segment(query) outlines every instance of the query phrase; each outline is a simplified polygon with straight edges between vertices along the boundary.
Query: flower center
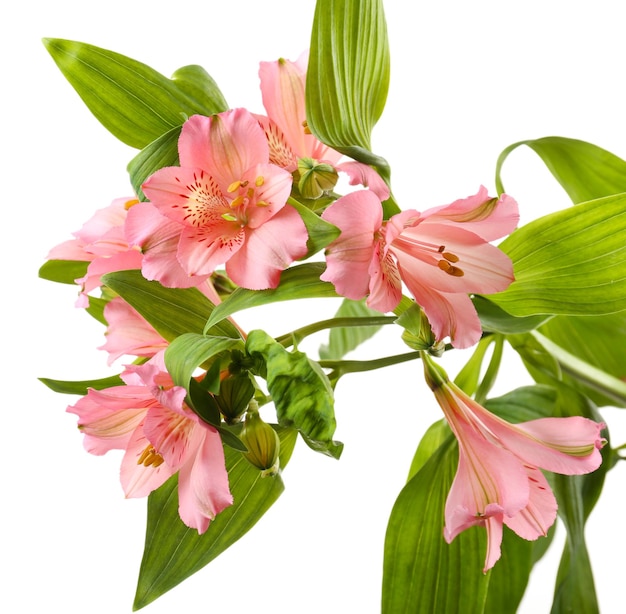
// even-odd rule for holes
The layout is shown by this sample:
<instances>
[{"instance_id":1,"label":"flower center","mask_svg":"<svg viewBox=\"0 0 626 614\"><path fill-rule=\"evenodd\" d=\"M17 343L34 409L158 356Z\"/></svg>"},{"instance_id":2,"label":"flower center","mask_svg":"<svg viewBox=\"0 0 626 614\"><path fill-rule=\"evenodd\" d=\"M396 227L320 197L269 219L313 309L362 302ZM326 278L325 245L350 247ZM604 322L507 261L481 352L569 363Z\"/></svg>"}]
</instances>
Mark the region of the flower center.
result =
<instances>
[{"instance_id":1,"label":"flower center","mask_svg":"<svg viewBox=\"0 0 626 614\"><path fill-rule=\"evenodd\" d=\"M152 466L156 468L164 462L163 458L155 449L150 443L143 451L139 458L137 462L138 465L143 465L146 467Z\"/></svg>"},{"instance_id":2,"label":"flower center","mask_svg":"<svg viewBox=\"0 0 626 614\"><path fill-rule=\"evenodd\" d=\"M459 262L459 257L455 254L451 252L447 252L445 246L441 244L437 251L444 258L438 261L437 266L442 270L451 276L460 277L464 276L464 271L459 267L454 265Z\"/></svg>"},{"instance_id":3,"label":"flower center","mask_svg":"<svg viewBox=\"0 0 626 614\"><path fill-rule=\"evenodd\" d=\"M258 206L267 206L270 204L257 197L256 188L262 187L265 182L265 178L260 175L254 180L254 186L251 186L249 180L238 180L231 183L227 189L228 193L233 195L234 197L230 204L231 209L244 208L251 204Z\"/></svg>"}]
</instances>

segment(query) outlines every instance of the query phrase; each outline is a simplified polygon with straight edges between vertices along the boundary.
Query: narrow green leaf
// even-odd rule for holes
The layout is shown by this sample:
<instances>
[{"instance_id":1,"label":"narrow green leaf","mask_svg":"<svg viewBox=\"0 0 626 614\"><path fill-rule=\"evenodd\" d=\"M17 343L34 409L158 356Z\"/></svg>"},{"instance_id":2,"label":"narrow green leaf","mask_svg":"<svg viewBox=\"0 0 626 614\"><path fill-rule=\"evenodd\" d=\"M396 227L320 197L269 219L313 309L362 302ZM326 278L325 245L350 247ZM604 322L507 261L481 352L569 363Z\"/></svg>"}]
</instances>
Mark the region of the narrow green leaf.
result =
<instances>
[{"instance_id":1,"label":"narrow green leaf","mask_svg":"<svg viewBox=\"0 0 626 614\"><path fill-rule=\"evenodd\" d=\"M626 193L595 200L542 217L518 229L499 245L511 258L514 264L515 280L506 291L488 296L490 300L513 315L521 317L542 314L583 315L600 315L626 310L626 243L623 238L626 233Z\"/></svg>"},{"instance_id":2,"label":"narrow green leaf","mask_svg":"<svg viewBox=\"0 0 626 614\"><path fill-rule=\"evenodd\" d=\"M327 376L316 362L308 358L304 353L297 351L290 352L263 331L255 329L249 333L246 342L246 350L253 358L262 360L265 365L265 372L259 374L267 380L267 386L275 406L280 425L296 427L305 441L312 449L336 458L340 456L344 444L333 441L332 437L336 427L333 390Z\"/></svg>"},{"instance_id":3,"label":"narrow green leaf","mask_svg":"<svg viewBox=\"0 0 626 614\"><path fill-rule=\"evenodd\" d=\"M194 101L196 107L204 109L204 114L208 115L225 111L229 108L228 104L217 84L209 74L203 67L196 65L189 65L180 68L173 73L172 77L172 81L177 85L179 90L185 93L188 97Z\"/></svg>"},{"instance_id":4,"label":"narrow green leaf","mask_svg":"<svg viewBox=\"0 0 626 614\"><path fill-rule=\"evenodd\" d=\"M178 149L178 140L181 129L180 127L175 127L162 135L142 149L129 163L127 168L132 186L138 198L143 201L147 200L141 188L142 185L153 173L162 168L170 166L176 166L179 164Z\"/></svg>"},{"instance_id":5,"label":"narrow green leaf","mask_svg":"<svg viewBox=\"0 0 626 614\"><path fill-rule=\"evenodd\" d=\"M546 137L541 139L520 141L507 147L499 157L496 169L496 182L499 194L504 191L501 179L501 174L503 163L511 152L521 145L527 146L537 153L575 204L610 195L626 192L626 162L613 154L595 145L579 140L561 137Z\"/></svg>"},{"instance_id":6,"label":"narrow green leaf","mask_svg":"<svg viewBox=\"0 0 626 614\"><path fill-rule=\"evenodd\" d=\"M191 72L199 76L198 69L185 67L175 80L171 80L144 64L120 54L85 43L60 39L46 38L44 44L59 68L96 118L117 138L131 147L142 148L173 128L182 124L188 116L199 113L206 115L225 110L219 103L224 100L217 92L213 83L202 97L201 90L207 90L207 79L196 85L190 83Z\"/></svg>"},{"instance_id":7,"label":"narrow green leaf","mask_svg":"<svg viewBox=\"0 0 626 614\"><path fill-rule=\"evenodd\" d=\"M296 209L302 218L307 230L308 234L307 246L308 250L306 258L311 256L323 249L339 236L340 230L335 226L324 220L318 215L305 206L294 199L290 197L289 205Z\"/></svg>"},{"instance_id":8,"label":"narrow green leaf","mask_svg":"<svg viewBox=\"0 0 626 614\"><path fill-rule=\"evenodd\" d=\"M75 280L85 276L89 262L83 261L47 260L39 269L39 277L51 281L72 285L76 283Z\"/></svg>"},{"instance_id":9,"label":"narrow green leaf","mask_svg":"<svg viewBox=\"0 0 626 614\"><path fill-rule=\"evenodd\" d=\"M145 318L166 340L170 341L182 334L189 332L200 333L214 310L214 306L197 288L179 289L166 288L154 281L147 281L137 269L107 274L102 278L103 284L116 292ZM240 333L232 323L221 318L219 323L209 329L207 333L216 336L224 336L236 339L240 338Z\"/></svg>"},{"instance_id":10,"label":"narrow green leaf","mask_svg":"<svg viewBox=\"0 0 626 614\"><path fill-rule=\"evenodd\" d=\"M383 577L382 614L467 614L470 603L472 614L483 614L490 574L482 574L486 549L486 535L484 529L478 527L465 531L448 544L443 540L444 506L456 469L457 461L457 445L451 435L404 487L394 505L386 532Z\"/></svg>"},{"instance_id":11,"label":"narrow green leaf","mask_svg":"<svg viewBox=\"0 0 626 614\"><path fill-rule=\"evenodd\" d=\"M338 297L332 284L319 280L325 269L325 263L307 263L289 268L282 273L278 288L258 291L240 288L236 290L215 308L211 316L206 323L205 332L226 318L240 310L281 301L310 298Z\"/></svg>"},{"instance_id":12,"label":"narrow green leaf","mask_svg":"<svg viewBox=\"0 0 626 614\"><path fill-rule=\"evenodd\" d=\"M207 531L202 535L184 525L178 516L177 475L173 477L149 497L146 539L133 610L141 609L205 566L248 532L275 502L284 490L281 474L265 477L236 450L226 447L225 455L230 487L235 503L223 511L211 522ZM297 435L295 430L276 427L281 441L280 467L286 466L293 450ZM220 590L224 587L215 587L207 590Z\"/></svg>"},{"instance_id":13,"label":"narrow green leaf","mask_svg":"<svg viewBox=\"0 0 626 614\"><path fill-rule=\"evenodd\" d=\"M124 383L118 375L103 378L91 380L72 381L58 380L47 378L39 378L40 381L53 391L59 393L81 395L86 395L88 387L98 390L111 387L124 385Z\"/></svg>"},{"instance_id":14,"label":"narrow green leaf","mask_svg":"<svg viewBox=\"0 0 626 614\"><path fill-rule=\"evenodd\" d=\"M364 342L372 337L380 330L381 326L352 326L348 327L331 328L329 335L329 343L320 347L319 352L320 359L331 360L337 360L342 358L349 352L355 349ZM349 317L372 317L381 316L380 312L371 309L366 306L364 301L356 301L348 299L344 299L341 304L335 315L336 318Z\"/></svg>"}]
</instances>

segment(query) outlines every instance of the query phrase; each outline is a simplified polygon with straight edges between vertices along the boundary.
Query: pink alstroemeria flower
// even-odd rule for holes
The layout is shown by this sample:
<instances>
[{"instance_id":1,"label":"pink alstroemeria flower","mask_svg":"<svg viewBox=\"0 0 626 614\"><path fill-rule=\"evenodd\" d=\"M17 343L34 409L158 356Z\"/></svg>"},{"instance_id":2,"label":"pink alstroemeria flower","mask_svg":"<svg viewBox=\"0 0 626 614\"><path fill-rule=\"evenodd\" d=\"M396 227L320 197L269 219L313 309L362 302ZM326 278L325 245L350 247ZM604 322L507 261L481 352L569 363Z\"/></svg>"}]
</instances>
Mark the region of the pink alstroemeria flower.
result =
<instances>
[{"instance_id":1,"label":"pink alstroemeria flower","mask_svg":"<svg viewBox=\"0 0 626 614\"><path fill-rule=\"evenodd\" d=\"M346 174L351 185L362 185L369 188L383 201L389 198L389 188L375 170L366 164L350 160L340 163L343 155L320 142L309 130L306 123L305 96L306 73L308 61L308 51L302 54L295 62L283 59L273 62L261 62L259 72L260 84L263 103L268 117L256 116L266 133L270 148L270 157L273 162L291 172L297 170L299 158L310 158L320 163L325 163Z\"/></svg>"},{"instance_id":2,"label":"pink alstroemeria flower","mask_svg":"<svg viewBox=\"0 0 626 614\"><path fill-rule=\"evenodd\" d=\"M270 162L269 146L264 133L255 117L244 109L235 109L211 117L193 116L184 123L178 143L180 166L160 169L145 182L142 189L158 212L173 222L158 240L141 235L140 218L135 219L132 232L151 266L149 276L160 280L167 272L166 255L172 253L172 241L176 246L175 258L169 259L173 266L180 265L188 276L208 276L217 266L225 263L228 275L237 285L250 289L276 288L282 271L295 260L306 255L308 236L305 225L296 210L286 204L291 192L292 178L289 172ZM141 213L152 215L148 208L142 206ZM160 258L154 257L154 251L160 254Z\"/></svg>"},{"instance_id":3,"label":"pink alstroemeria flower","mask_svg":"<svg viewBox=\"0 0 626 614\"><path fill-rule=\"evenodd\" d=\"M173 385L171 378L165 370L162 351L142 366L129 366L121 376L127 385L98 390L92 389L73 406L68 407L68 411L79 416L79 428L85 435L84 446L92 454L101 455L113 449L125 450L121 468L121 483L127 497L143 497L159 487L170 477L178 472L179 512L182 522L204 534L212 518L232 503L222 441L216 429L204 422L184 404L186 389Z\"/></svg>"},{"instance_id":4,"label":"pink alstroemeria flower","mask_svg":"<svg viewBox=\"0 0 626 614\"><path fill-rule=\"evenodd\" d=\"M332 283L341 296L356 300L366 297L368 306L384 313L393 310L402 298L402 281L424 311L438 342L448 336L456 348L470 347L479 340L482 330L476 311L468 295L472 293L489 294L505 290L514 279L511 261L502 251L487 242L512 232L519 218L516 200L504 194L498 199L489 197L483 186L477 194L445 206L433 208L421 213L414 210L403 211L384 222L380 200L371 191L360 190L341 197L323 213L322 218L340 228L341 234L326 250L327 269L321 278Z\"/></svg>"},{"instance_id":5,"label":"pink alstroemeria flower","mask_svg":"<svg viewBox=\"0 0 626 614\"><path fill-rule=\"evenodd\" d=\"M142 256L139 250L131 247L124 236L124 226L128 212L138 201L134 198L117 198L107 207L99 210L74 234L75 238L64 242L51 249L47 256L49 260L65 260L89 262L86 275L74 281L82 287L76 307L88 307L88 293L101 285L100 279L103 274L123 270L141 268Z\"/></svg>"},{"instance_id":6,"label":"pink alstroemeria flower","mask_svg":"<svg viewBox=\"0 0 626 614\"><path fill-rule=\"evenodd\" d=\"M581 417L542 418L513 425L496 416L469 397L453 383L449 381L444 371L422 352L426 381L433 391L451 429L458 440L459 452L458 468L446 502L444 536L448 544L461 532L473 526L483 525L487 532L487 549L484 572L490 569L500 557L503 523L525 540L534 540L545 535L556 519L557 503L548 483L540 468L560 474L577 475L592 472L600 466L602 459L599 450L606 442L599 433L606 425Z\"/></svg>"}]
</instances>

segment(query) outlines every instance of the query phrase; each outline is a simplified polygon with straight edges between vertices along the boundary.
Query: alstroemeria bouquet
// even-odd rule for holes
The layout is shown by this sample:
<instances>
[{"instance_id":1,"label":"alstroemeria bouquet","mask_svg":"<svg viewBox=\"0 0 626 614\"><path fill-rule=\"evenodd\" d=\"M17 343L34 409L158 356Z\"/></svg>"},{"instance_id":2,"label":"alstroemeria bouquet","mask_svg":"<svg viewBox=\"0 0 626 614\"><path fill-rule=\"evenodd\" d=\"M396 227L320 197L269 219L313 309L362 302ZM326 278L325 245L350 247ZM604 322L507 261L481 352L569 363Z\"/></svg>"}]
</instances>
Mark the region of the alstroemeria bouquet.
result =
<instances>
[{"instance_id":1,"label":"alstroemeria bouquet","mask_svg":"<svg viewBox=\"0 0 626 614\"><path fill-rule=\"evenodd\" d=\"M110 362L121 364L119 376L76 382L43 379L51 389L80 396L67 409L77 417L87 450L95 455L122 449L121 482L126 497L149 497L147 533L134 608L141 608L189 577L238 540L266 513L283 491L282 473L299 438L316 453L339 459L344 444L335 440L334 389L343 375L420 360L425 379L444 415L419 440L408 480L391 512L385 543L382 612L515 612L534 565L547 547L558 512L568 532L552 612L595 612L597 607L583 526L601 492L605 474L620 457L597 408L626 405L626 162L592 144L554 136L510 145L498 158L494 194L484 187L453 202L401 207L393 197L389 164L370 148L371 130L383 112L389 80L388 42L381 0L318 0L309 49L297 60L261 61L259 73L264 115L228 103L205 69L186 65L169 78L136 60L84 43L46 38L47 50L94 115L116 138L140 151L128 164L132 192L93 214L72 239L53 248L39 274L45 279L79 285L77 304L104 326ZM518 202L504 191L499 173L508 154L522 144L538 154L576 205L519 227ZM314 322L275 339L261 329L242 330L236 313L278 301L344 298L335 318ZM383 326L395 328L407 346L406 352L363 361L344 358ZM492 398L505 344L517 351L534 382ZM437 361L444 352L468 352L466 365L452 382ZM316 358L297 347L307 336L327 330L330 336Z\"/></svg>"}]
</instances>

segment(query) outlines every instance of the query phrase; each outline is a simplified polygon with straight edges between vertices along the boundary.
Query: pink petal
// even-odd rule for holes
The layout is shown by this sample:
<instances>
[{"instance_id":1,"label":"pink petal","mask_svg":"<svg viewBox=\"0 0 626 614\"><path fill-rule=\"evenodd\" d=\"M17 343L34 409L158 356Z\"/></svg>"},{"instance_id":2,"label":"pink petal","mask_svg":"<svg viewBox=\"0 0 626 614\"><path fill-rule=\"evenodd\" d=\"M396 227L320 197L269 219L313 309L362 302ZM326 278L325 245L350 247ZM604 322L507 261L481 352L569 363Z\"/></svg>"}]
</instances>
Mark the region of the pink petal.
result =
<instances>
[{"instance_id":1,"label":"pink petal","mask_svg":"<svg viewBox=\"0 0 626 614\"><path fill-rule=\"evenodd\" d=\"M209 118L208 131L205 119L195 115L183 126L183 135L194 135L186 150L195 152L190 161L206 157L207 166L203 166L215 179L224 195L232 183L242 179L247 170L259 164L267 164L269 160L269 147L264 133L258 122L250 112L244 109L234 109ZM181 153L181 166L192 166L183 154L183 146L179 141L179 149ZM206 140L208 137L208 149Z\"/></svg>"},{"instance_id":2,"label":"pink petal","mask_svg":"<svg viewBox=\"0 0 626 614\"><path fill-rule=\"evenodd\" d=\"M141 426L135 430L124 455L121 467L120 478L126 497L131 498L140 498L148 495L163 484L175 472L163 462L156 452L152 449L152 445L145 436Z\"/></svg>"},{"instance_id":3,"label":"pink petal","mask_svg":"<svg viewBox=\"0 0 626 614\"><path fill-rule=\"evenodd\" d=\"M269 220L257 228L247 230L245 241L237 252L233 254L226 264L226 271L231 279L240 287L256 290L277 287L281 272L294 261L306 255L308 234L302 219L295 209L287 205Z\"/></svg>"},{"instance_id":4,"label":"pink petal","mask_svg":"<svg viewBox=\"0 0 626 614\"><path fill-rule=\"evenodd\" d=\"M307 51L296 62L283 59L274 62L261 62L259 73L263 103L269 117L277 125L284 135L291 149L297 157L310 157L317 160L328 159L333 165L342 155L328 148L312 135L305 132L304 125L306 121L305 99L306 65Z\"/></svg>"},{"instance_id":5,"label":"pink petal","mask_svg":"<svg viewBox=\"0 0 626 614\"><path fill-rule=\"evenodd\" d=\"M228 476L226 471L223 445L220 437L216 430L209 426L201 425L204 436L203 443L199 446L195 458L184 465L180 472L178 489L179 501L179 514L182 520L187 526L197 529L200 534L204 533L208 527L210 521L221 511L233 503L233 499L229 489Z\"/></svg>"},{"instance_id":6,"label":"pink petal","mask_svg":"<svg viewBox=\"0 0 626 614\"><path fill-rule=\"evenodd\" d=\"M375 246L377 240L376 235L381 229L382 219L382 207L379 200L375 194L366 190L361 190L342 197L324 211L322 218L340 229L342 234L326 249L326 259L327 267L321 279L332 283L339 294L350 299L359 300L368 294L370 287L370 268L373 258L378 258Z\"/></svg>"},{"instance_id":7,"label":"pink petal","mask_svg":"<svg viewBox=\"0 0 626 614\"><path fill-rule=\"evenodd\" d=\"M367 304L370 308L375 309L383 313L391 312L398 305L402 297L402 284L399 271L389 251L383 256L381 256L381 246L379 242L375 247L374 254L372 258L368 273L370 277L369 294L367 300Z\"/></svg>"},{"instance_id":8,"label":"pink petal","mask_svg":"<svg viewBox=\"0 0 626 614\"><path fill-rule=\"evenodd\" d=\"M389 188L385 182L375 170L368 165L354 161L347 161L336 165L336 170L344 172L349 176L349 185L361 185L368 188L376 194L381 201L385 201L389 198L390 194Z\"/></svg>"},{"instance_id":9,"label":"pink petal","mask_svg":"<svg viewBox=\"0 0 626 614\"><path fill-rule=\"evenodd\" d=\"M529 502L525 508L513 516L504 518L504 523L517 534L525 540L534 540L541 536L545 536L556 519L557 511L557 502L545 477L539 469L526 465L525 469L528 475L530 490Z\"/></svg>"},{"instance_id":10,"label":"pink petal","mask_svg":"<svg viewBox=\"0 0 626 614\"><path fill-rule=\"evenodd\" d=\"M106 335L106 343L99 348L109 353L108 364L112 364L115 360L125 355L149 357L153 355L158 351L167 347L167 341L161 337L151 325L135 310L119 297L115 297L104 307L104 315L108 325Z\"/></svg>"},{"instance_id":11,"label":"pink petal","mask_svg":"<svg viewBox=\"0 0 626 614\"><path fill-rule=\"evenodd\" d=\"M298 159L284 135L282 131L277 124L265 116L254 115L264 131L269 145L269 159L270 163L274 164L292 173L297 169L297 163Z\"/></svg>"},{"instance_id":12,"label":"pink petal","mask_svg":"<svg viewBox=\"0 0 626 614\"><path fill-rule=\"evenodd\" d=\"M101 455L113 449L125 449L134 431L142 421L149 407L154 404L154 399L143 386L117 386L102 390L90 389L87 395L78 400L76 404L67 408L67 412L75 414L79 417L78 425L84 436L84 446L87 451L96 455Z\"/></svg>"},{"instance_id":13,"label":"pink petal","mask_svg":"<svg viewBox=\"0 0 626 614\"><path fill-rule=\"evenodd\" d=\"M437 222L455 225L461 224L466 229L478 235L486 241L491 241L511 233L519 223L519 214L517 202L511 197L505 194L501 195L497 202L492 204L485 187L481 186L477 194L464 199L460 199L448 205L432 208L424 212L423 216Z\"/></svg>"}]
</instances>

